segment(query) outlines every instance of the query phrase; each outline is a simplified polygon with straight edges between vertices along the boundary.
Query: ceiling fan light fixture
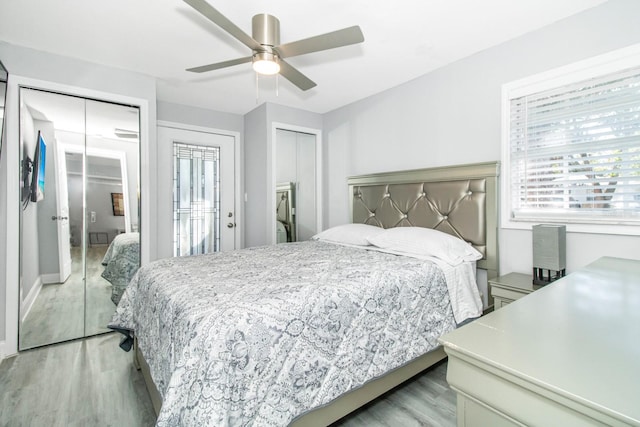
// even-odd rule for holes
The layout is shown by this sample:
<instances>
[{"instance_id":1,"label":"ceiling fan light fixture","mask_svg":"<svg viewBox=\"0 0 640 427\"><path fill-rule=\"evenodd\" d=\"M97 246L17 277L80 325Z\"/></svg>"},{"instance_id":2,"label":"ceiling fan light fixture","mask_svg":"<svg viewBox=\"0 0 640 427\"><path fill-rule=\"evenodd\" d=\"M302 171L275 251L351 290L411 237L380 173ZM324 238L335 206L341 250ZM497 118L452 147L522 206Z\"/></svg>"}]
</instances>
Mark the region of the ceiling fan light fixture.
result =
<instances>
[{"instance_id":1,"label":"ceiling fan light fixture","mask_svg":"<svg viewBox=\"0 0 640 427\"><path fill-rule=\"evenodd\" d=\"M278 56L272 53L268 52L258 52L253 55L253 69L258 73L264 75L273 75L279 73L280 67L278 60Z\"/></svg>"}]
</instances>

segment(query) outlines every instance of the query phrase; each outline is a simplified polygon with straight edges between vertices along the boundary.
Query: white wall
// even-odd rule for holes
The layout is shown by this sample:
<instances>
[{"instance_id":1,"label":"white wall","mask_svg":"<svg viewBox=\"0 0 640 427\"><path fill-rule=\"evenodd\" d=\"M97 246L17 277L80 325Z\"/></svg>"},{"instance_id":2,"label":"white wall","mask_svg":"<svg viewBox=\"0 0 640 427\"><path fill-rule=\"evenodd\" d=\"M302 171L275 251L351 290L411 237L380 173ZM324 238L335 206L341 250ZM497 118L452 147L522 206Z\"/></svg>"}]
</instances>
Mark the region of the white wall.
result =
<instances>
[{"instance_id":1,"label":"white wall","mask_svg":"<svg viewBox=\"0 0 640 427\"><path fill-rule=\"evenodd\" d=\"M5 352L11 355L17 348L18 264L18 220L19 214L18 173L18 132L19 126L18 103L18 83L33 82L33 86L56 90L61 89L69 90L77 94L89 94L96 98L141 106L142 139L143 151L141 176L142 194L142 261L147 262L155 258L157 227L155 219L150 213L155 208L157 192L156 184L157 180L155 141L156 105L155 79L148 76L12 45L0 41L0 57L9 73L9 79L5 122L7 138L3 147L0 166L0 225L0 240L3 244L0 250L0 278L0 341L5 340Z\"/></svg>"},{"instance_id":2,"label":"white wall","mask_svg":"<svg viewBox=\"0 0 640 427\"><path fill-rule=\"evenodd\" d=\"M456 164L501 160L501 85L520 78L640 42L640 2L635 0L611 0L605 4L459 61L402 85L324 115L325 227L349 222L346 178L351 175ZM640 238L616 235L570 233L567 237L567 268L572 271L604 255L640 258ZM500 233L501 272L517 271L527 273L531 271L531 232L502 229Z\"/></svg>"},{"instance_id":3,"label":"white wall","mask_svg":"<svg viewBox=\"0 0 640 427\"><path fill-rule=\"evenodd\" d=\"M242 133L244 129L244 117L241 115L205 109L166 102L157 101L157 116L158 120L173 122L191 125Z\"/></svg>"}]
</instances>

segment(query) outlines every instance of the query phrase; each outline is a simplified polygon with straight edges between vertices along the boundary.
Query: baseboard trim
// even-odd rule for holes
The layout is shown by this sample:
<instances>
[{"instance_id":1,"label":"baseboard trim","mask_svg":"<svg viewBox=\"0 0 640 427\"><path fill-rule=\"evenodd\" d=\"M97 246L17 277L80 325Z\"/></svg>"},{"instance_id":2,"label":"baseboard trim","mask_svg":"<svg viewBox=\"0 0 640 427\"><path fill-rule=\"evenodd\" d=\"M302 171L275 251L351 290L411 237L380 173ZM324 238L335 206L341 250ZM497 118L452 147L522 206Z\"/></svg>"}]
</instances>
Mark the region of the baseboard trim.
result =
<instances>
[{"instance_id":1,"label":"baseboard trim","mask_svg":"<svg viewBox=\"0 0 640 427\"><path fill-rule=\"evenodd\" d=\"M60 278L60 274L58 273L53 273L51 274L43 274L40 276L42 284L54 284L61 283Z\"/></svg>"},{"instance_id":2,"label":"baseboard trim","mask_svg":"<svg viewBox=\"0 0 640 427\"><path fill-rule=\"evenodd\" d=\"M41 289L43 284L41 278L42 277L38 277L35 283L30 290L27 296L21 305L20 310L22 322L25 320L35 301Z\"/></svg>"},{"instance_id":3,"label":"baseboard trim","mask_svg":"<svg viewBox=\"0 0 640 427\"><path fill-rule=\"evenodd\" d=\"M3 340L4 341L0 341L0 364L2 363L6 356L5 351L6 353L5 346L5 341Z\"/></svg>"}]
</instances>

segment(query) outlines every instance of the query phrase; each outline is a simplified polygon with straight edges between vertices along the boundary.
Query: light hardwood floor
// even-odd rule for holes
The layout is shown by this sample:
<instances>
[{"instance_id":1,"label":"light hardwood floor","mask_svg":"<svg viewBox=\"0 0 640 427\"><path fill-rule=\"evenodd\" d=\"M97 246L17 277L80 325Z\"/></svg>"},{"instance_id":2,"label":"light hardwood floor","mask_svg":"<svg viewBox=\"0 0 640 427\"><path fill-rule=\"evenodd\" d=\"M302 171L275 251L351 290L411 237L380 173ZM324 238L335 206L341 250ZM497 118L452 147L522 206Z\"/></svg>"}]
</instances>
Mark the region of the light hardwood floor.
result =
<instances>
[{"instance_id":1,"label":"light hardwood floor","mask_svg":"<svg viewBox=\"0 0 640 427\"><path fill-rule=\"evenodd\" d=\"M0 365L0 427L83 427L87 426L96 427L106 426L139 427L154 426L155 415L140 372L132 366L132 353L127 353L118 348L119 334L111 333L94 337L22 352L18 356L3 361Z\"/></svg>"},{"instance_id":2,"label":"light hardwood floor","mask_svg":"<svg viewBox=\"0 0 640 427\"><path fill-rule=\"evenodd\" d=\"M447 364L445 360L387 393L365 406L332 425L332 427L405 427L430 426L437 427L456 427L456 396L454 391L450 389L446 380L446 372Z\"/></svg>"},{"instance_id":3,"label":"light hardwood floor","mask_svg":"<svg viewBox=\"0 0 640 427\"><path fill-rule=\"evenodd\" d=\"M127 353L118 348L119 334L112 333L104 335L26 351L13 358L0 362L0 427L88 426L95 427L110 426L139 427L154 426L155 416L141 373L133 368L132 353ZM456 425L455 408L455 394L446 383L446 361L441 363L336 423L332 427L397 427L428 426L447 427Z\"/></svg>"}]
</instances>

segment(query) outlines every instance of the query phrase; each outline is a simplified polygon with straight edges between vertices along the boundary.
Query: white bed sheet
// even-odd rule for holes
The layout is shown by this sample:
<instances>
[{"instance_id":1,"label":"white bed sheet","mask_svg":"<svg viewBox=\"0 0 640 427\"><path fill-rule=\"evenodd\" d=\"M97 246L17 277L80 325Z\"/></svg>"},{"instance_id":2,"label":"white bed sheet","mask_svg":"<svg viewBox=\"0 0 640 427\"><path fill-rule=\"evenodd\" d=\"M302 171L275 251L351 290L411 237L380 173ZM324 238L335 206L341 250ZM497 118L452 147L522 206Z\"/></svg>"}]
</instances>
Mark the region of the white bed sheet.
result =
<instances>
[{"instance_id":1,"label":"white bed sheet","mask_svg":"<svg viewBox=\"0 0 640 427\"><path fill-rule=\"evenodd\" d=\"M483 305L476 279L476 262L470 261L453 266L442 260L435 257L414 255L381 248L372 245L368 246L353 245L328 241L324 241L332 244L353 247L368 250L382 252L424 260L431 261L440 267L444 274L456 323L460 324L466 320L479 317L483 311Z\"/></svg>"}]
</instances>

